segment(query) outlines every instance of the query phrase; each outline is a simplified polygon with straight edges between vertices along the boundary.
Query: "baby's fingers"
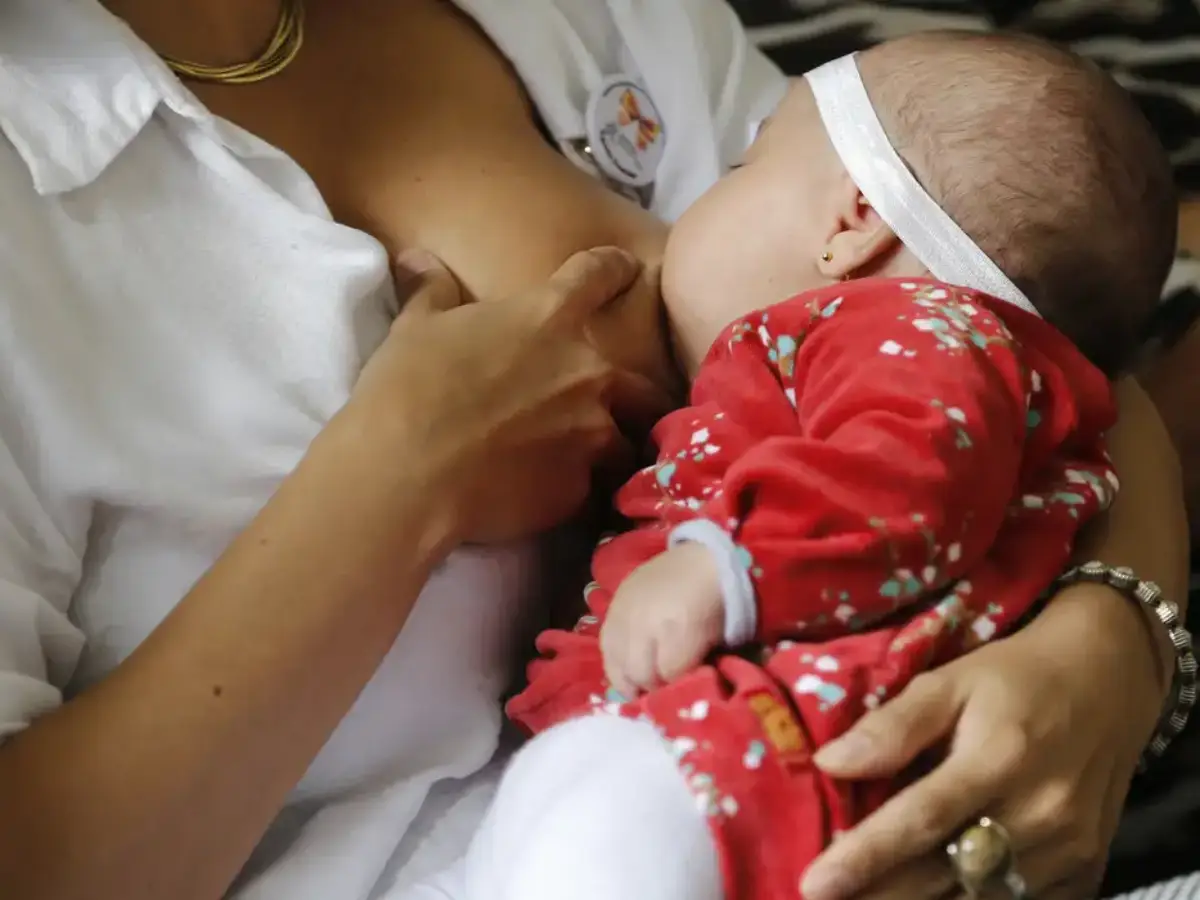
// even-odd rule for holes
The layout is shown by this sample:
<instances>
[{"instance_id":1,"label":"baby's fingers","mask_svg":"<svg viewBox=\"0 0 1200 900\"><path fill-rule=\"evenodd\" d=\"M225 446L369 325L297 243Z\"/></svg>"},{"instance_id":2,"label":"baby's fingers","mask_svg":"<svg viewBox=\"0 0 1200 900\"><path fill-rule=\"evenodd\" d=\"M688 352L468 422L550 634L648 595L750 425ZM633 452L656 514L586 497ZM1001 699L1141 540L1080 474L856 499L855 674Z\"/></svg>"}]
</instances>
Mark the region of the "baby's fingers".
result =
<instances>
[{"instance_id":1,"label":"baby's fingers","mask_svg":"<svg viewBox=\"0 0 1200 900\"><path fill-rule=\"evenodd\" d=\"M658 685L654 640L631 635L623 635L618 638L610 633L609 643L605 644L602 636L602 648L606 675L613 689L628 700Z\"/></svg>"},{"instance_id":2,"label":"baby's fingers","mask_svg":"<svg viewBox=\"0 0 1200 900\"><path fill-rule=\"evenodd\" d=\"M627 643L619 617L611 616L601 627L600 642L605 676L612 690L624 698L631 699L636 694L636 686L627 673L626 657Z\"/></svg>"},{"instance_id":3,"label":"baby's fingers","mask_svg":"<svg viewBox=\"0 0 1200 900\"><path fill-rule=\"evenodd\" d=\"M617 660L606 654L604 660L605 673L610 689L614 693L622 700L631 700L637 695L637 687L634 683L626 674L624 666Z\"/></svg>"},{"instance_id":4,"label":"baby's fingers","mask_svg":"<svg viewBox=\"0 0 1200 900\"><path fill-rule=\"evenodd\" d=\"M662 684L657 668L657 641L651 637L636 637L630 642L627 667L627 677L636 686L635 695L652 690Z\"/></svg>"}]
</instances>

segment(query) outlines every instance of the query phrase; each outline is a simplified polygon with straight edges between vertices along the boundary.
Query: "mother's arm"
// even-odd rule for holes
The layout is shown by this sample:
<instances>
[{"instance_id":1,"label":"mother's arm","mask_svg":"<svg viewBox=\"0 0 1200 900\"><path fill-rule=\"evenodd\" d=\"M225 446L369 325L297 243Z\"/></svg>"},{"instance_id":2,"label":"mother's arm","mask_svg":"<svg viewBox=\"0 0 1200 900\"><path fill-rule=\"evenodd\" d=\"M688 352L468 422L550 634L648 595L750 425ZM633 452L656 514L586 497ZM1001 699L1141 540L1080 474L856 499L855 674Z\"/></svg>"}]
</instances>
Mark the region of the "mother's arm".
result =
<instances>
[{"instance_id":1,"label":"mother's arm","mask_svg":"<svg viewBox=\"0 0 1200 900\"><path fill-rule=\"evenodd\" d=\"M1190 547L1187 513L1184 503L1186 476L1156 403L1137 381L1128 377L1118 387L1120 418L1109 439L1110 449L1122 486L1111 512L1084 531L1075 557L1079 562L1097 558L1111 565L1131 567L1141 578L1157 581L1168 599L1178 604L1182 613L1187 609ZM1135 644L1139 634L1153 652L1162 691L1165 695L1173 675L1174 653L1163 632L1136 605L1112 590L1081 587L1064 590L1042 615L1042 627L1055 628L1075 610L1080 597L1087 607L1078 612L1111 621L1111 637L1129 637L1131 660L1143 658ZM1133 619L1143 627L1125 632L1121 626ZM1189 391L1194 398L1200 397L1200 377ZM1193 363L1193 370L1200 376L1200 366Z\"/></svg>"},{"instance_id":2,"label":"mother's arm","mask_svg":"<svg viewBox=\"0 0 1200 900\"><path fill-rule=\"evenodd\" d=\"M438 525L439 477L419 454L402 452L389 464L351 429L338 426L324 434L258 517L130 658L94 687L34 722L0 746L0 882L5 896L45 900L81 900L85 898L213 900L223 895L267 826L387 651L449 537ZM390 551L371 535L379 535L408 552Z\"/></svg>"},{"instance_id":3,"label":"mother's arm","mask_svg":"<svg viewBox=\"0 0 1200 900\"><path fill-rule=\"evenodd\" d=\"M1026 629L918 678L894 700L866 716L841 739L826 746L816 759L825 772L846 779L896 777L926 749L949 747L945 760L845 835L809 868L803 889L808 900L932 900L953 887L943 848L963 824L985 813L1004 823L1012 836L1033 895L1069 898L1093 896L1139 754L1151 736L1167 691L1173 654L1143 609L1106 586L1081 583L1061 591ZM1120 419L1109 444L1123 483L1119 498L1107 517L1084 535L1078 557L1132 567L1140 577L1157 581L1172 601L1186 600L1188 544L1179 465L1164 425L1146 394L1131 380L1119 385Z\"/></svg>"},{"instance_id":4,"label":"mother's arm","mask_svg":"<svg viewBox=\"0 0 1200 900\"><path fill-rule=\"evenodd\" d=\"M1162 356L1153 360L1137 377L1156 406L1182 462L1182 482L1193 533L1200 527L1200 379L1200 321L1195 321L1184 335ZM1194 259L1200 259L1200 199L1187 199L1180 204L1179 229L1179 250Z\"/></svg>"},{"instance_id":5,"label":"mother's arm","mask_svg":"<svg viewBox=\"0 0 1200 900\"><path fill-rule=\"evenodd\" d=\"M367 366L352 397L253 522L130 657L94 687L35 720L0 747L0 895L35 900L80 900L96 897L126 900L214 900L222 896L291 791L395 641L432 567L462 538L510 539L563 519L586 494L592 464L617 435L606 406L618 375L601 361L581 333L585 315L628 285L638 268L624 253L581 253L523 302L474 304L440 315L459 295L453 279L444 272L415 295ZM28 632L23 597L0 619L0 658L11 662L13 646ZM19 647L15 661L27 664L40 648Z\"/></svg>"},{"instance_id":6,"label":"mother's arm","mask_svg":"<svg viewBox=\"0 0 1200 900\"><path fill-rule=\"evenodd\" d=\"M1200 322L1197 322L1162 358L1155 360L1138 378L1156 407L1182 463L1181 480L1193 533L1200 528ZM1200 233L1195 239L1200 256ZM1197 215L1197 231L1200 231L1200 211Z\"/></svg>"}]
</instances>

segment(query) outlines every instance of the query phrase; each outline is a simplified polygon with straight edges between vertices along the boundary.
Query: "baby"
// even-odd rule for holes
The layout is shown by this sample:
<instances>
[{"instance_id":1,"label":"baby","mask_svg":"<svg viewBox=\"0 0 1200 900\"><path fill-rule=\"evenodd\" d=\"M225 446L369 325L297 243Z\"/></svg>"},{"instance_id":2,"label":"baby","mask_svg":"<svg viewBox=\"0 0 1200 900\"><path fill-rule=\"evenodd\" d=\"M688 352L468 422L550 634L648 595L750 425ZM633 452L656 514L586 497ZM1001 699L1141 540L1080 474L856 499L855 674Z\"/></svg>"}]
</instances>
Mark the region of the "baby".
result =
<instances>
[{"instance_id":1,"label":"baby","mask_svg":"<svg viewBox=\"0 0 1200 900\"><path fill-rule=\"evenodd\" d=\"M467 896L481 900L779 900L798 897L803 870L840 830L849 829L896 787L836 784L812 765L811 754L927 670L1016 627L1067 563L1079 528L1110 503L1117 486L1102 440L1116 414L1109 380L1129 362L1171 264L1175 218L1170 169L1149 127L1120 89L1091 65L1039 42L1015 37L932 34L900 40L820 68L795 85L737 168L687 211L670 236L661 279L678 359L693 381L690 402L656 427L657 463L632 477L616 500L634 528L597 548L586 599L590 612L572 632L545 632L525 691L510 702L509 715L537 737L514 761L467 861Z\"/></svg>"}]
</instances>

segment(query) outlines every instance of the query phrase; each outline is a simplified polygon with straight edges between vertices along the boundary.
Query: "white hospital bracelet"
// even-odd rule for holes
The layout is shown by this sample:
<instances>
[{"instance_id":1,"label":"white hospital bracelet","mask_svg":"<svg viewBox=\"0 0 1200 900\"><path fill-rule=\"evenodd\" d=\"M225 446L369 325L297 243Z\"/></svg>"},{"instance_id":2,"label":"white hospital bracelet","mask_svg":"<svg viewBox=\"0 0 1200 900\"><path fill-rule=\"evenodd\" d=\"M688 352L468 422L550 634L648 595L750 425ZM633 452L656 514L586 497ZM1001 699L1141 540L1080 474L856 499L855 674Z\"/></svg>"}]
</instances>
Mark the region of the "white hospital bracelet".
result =
<instances>
[{"instance_id":1,"label":"white hospital bracelet","mask_svg":"<svg viewBox=\"0 0 1200 900\"><path fill-rule=\"evenodd\" d=\"M1184 730L1197 699L1197 663L1191 636L1180 620L1178 606L1167 600L1156 583L1140 579L1130 568L1109 566L1100 561L1090 561L1065 572L1055 583L1055 589L1078 583L1099 583L1112 588L1150 612L1152 618L1165 633L1175 653L1172 683L1167 705L1160 719L1155 733L1139 760L1139 771L1164 754L1173 739Z\"/></svg>"},{"instance_id":2,"label":"white hospital bracelet","mask_svg":"<svg viewBox=\"0 0 1200 900\"><path fill-rule=\"evenodd\" d=\"M675 527L668 537L668 548L684 543L699 544L708 550L718 570L725 611L724 643L730 647L738 647L751 641L757 632L757 615L755 591L749 573L739 559L739 549L727 532L711 520L694 519Z\"/></svg>"}]
</instances>

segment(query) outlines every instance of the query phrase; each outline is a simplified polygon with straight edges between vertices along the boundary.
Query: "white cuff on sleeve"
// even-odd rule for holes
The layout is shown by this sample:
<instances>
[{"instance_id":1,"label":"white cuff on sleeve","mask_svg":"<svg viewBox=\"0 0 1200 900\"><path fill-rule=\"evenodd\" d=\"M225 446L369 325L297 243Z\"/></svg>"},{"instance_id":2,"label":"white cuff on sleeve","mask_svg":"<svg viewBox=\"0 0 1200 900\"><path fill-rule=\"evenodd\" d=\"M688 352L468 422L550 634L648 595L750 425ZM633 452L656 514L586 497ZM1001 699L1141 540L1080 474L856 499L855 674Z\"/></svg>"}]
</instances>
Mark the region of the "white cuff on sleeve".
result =
<instances>
[{"instance_id":1,"label":"white cuff on sleeve","mask_svg":"<svg viewBox=\"0 0 1200 900\"><path fill-rule=\"evenodd\" d=\"M690 542L704 546L709 551L718 570L725 611L725 626L724 641L727 646L736 647L750 642L757 632L757 613L755 590L748 571L739 561L739 549L727 532L711 520L696 519L684 523L673 529L668 539L668 547Z\"/></svg>"}]
</instances>

